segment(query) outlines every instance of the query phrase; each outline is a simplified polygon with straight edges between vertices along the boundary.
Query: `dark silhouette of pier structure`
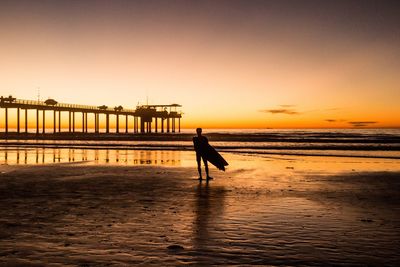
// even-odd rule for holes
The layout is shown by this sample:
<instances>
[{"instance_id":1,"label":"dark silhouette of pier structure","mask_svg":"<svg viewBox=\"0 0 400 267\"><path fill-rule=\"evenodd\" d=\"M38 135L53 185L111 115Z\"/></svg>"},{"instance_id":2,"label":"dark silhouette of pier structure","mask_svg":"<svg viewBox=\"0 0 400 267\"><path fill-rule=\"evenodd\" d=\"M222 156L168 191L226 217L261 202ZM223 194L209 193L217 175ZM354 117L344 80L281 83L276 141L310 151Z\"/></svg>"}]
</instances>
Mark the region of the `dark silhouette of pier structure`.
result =
<instances>
[{"instance_id":1,"label":"dark silhouette of pier structure","mask_svg":"<svg viewBox=\"0 0 400 267\"><path fill-rule=\"evenodd\" d=\"M178 104L162 105L140 105L133 109L126 109L121 106L112 108L105 106L95 106L59 103L53 99L48 99L44 101L25 100L17 99L11 96L6 97L0 96L0 108L5 108L5 121L4 126L6 135L9 131L9 119L8 113L9 109L14 108L17 110L17 133L22 133L21 128L21 111L23 111L25 120L24 127L24 132L28 134L28 110L36 110L36 134L46 133L46 112L53 112L53 133L62 132L61 123L63 114L67 113L68 117L68 133L88 133L88 114L94 114L94 133L100 133L100 115L105 114L105 133L110 133L110 116L115 116L116 120L116 125L115 129L116 133L124 133L120 131L120 117L125 118L125 133L129 133L129 118L133 118L133 133L150 133L154 130L155 133L160 132L175 133L177 129L180 133L182 113L176 109L182 106ZM77 129L75 121L77 113L81 113L82 129ZM42 125L40 126L40 111L42 114Z\"/></svg>"}]
</instances>

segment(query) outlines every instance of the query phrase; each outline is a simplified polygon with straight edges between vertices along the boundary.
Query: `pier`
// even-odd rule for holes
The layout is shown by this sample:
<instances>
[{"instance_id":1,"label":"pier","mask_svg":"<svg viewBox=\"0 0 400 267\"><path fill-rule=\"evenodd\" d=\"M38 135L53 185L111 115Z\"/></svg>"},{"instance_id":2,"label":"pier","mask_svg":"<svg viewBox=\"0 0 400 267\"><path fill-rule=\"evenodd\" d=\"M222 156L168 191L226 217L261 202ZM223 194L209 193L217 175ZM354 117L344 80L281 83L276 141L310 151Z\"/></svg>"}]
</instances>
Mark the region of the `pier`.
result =
<instances>
[{"instance_id":1,"label":"pier","mask_svg":"<svg viewBox=\"0 0 400 267\"><path fill-rule=\"evenodd\" d=\"M0 96L0 108L5 108L5 119L4 124L5 134L9 133L9 109L16 109L17 113L16 124L16 133L28 133L28 111L33 110L36 114L35 126L36 130L36 134L45 134L48 129L46 126L46 113L53 113L52 133L62 132L61 122L63 118L68 120L68 127L66 132L71 133L88 133L88 121L90 115L94 120L94 133L101 133L100 128L100 115L105 115L105 133L110 133L110 117L115 116L116 121L115 132L118 133L161 133L180 132L182 113L176 109L182 106L178 104L162 105L139 105L134 109L126 109L121 106L109 107L105 105L97 106L59 103L53 99L48 99L45 101L38 101L17 99L11 96L6 97ZM125 119L125 128L121 132L120 125L120 118ZM78 119L82 122L80 130L75 126ZM21 125L21 113L23 113L24 125ZM40 112L42 115L42 122L40 125Z\"/></svg>"}]
</instances>

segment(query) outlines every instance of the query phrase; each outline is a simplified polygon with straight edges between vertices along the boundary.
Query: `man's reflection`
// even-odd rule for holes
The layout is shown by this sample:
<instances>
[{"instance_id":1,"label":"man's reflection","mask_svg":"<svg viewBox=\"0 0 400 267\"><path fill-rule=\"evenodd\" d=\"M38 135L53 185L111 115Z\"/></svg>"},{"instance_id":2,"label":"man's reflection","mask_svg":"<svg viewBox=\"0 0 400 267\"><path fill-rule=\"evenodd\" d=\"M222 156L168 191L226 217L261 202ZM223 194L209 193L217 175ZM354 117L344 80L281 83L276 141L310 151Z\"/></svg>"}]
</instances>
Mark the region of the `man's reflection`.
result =
<instances>
[{"instance_id":1,"label":"man's reflection","mask_svg":"<svg viewBox=\"0 0 400 267\"><path fill-rule=\"evenodd\" d=\"M223 187L217 187L214 185L210 186L208 182L206 183L199 183L196 189L195 200L195 218L193 231L194 241L194 247L196 254L203 255L212 248L209 247L218 246L218 242L223 242L222 237L222 229L218 230L221 226L221 219L224 209L224 201L225 193Z\"/></svg>"}]
</instances>

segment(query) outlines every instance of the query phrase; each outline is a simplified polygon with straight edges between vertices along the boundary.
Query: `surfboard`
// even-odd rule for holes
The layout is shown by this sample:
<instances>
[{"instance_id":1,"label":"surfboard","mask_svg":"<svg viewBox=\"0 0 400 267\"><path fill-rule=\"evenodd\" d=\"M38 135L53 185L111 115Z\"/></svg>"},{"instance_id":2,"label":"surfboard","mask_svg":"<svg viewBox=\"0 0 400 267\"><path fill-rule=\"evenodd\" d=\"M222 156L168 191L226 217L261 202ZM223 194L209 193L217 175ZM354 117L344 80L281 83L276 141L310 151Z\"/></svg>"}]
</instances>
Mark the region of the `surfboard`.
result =
<instances>
[{"instance_id":1,"label":"surfboard","mask_svg":"<svg viewBox=\"0 0 400 267\"><path fill-rule=\"evenodd\" d=\"M229 165L223 157L210 145L208 145L206 150L204 154L205 159L208 161L220 170L226 171L225 170L225 166Z\"/></svg>"}]
</instances>

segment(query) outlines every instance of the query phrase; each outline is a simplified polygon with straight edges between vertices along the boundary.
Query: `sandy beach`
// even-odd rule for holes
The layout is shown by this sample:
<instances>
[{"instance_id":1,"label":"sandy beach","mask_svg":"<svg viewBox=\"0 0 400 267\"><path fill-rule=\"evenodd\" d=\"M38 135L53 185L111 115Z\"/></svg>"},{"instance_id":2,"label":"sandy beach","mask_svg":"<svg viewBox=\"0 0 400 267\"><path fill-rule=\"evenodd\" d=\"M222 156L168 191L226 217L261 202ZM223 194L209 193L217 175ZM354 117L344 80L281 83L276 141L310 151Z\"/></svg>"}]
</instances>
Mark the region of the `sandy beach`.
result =
<instances>
[{"instance_id":1,"label":"sandy beach","mask_svg":"<svg viewBox=\"0 0 400 267\"><path fill-rule=\"evenodd\" d=\"M270 265L377 265L396 266L400 260L400 168L397 160L383 159L364 159L325 157L263 157L229 154L224 155L232 165L225 173L212 169L214 181L198 183L193 153L175 151L176 164L158 164L152 160L135 165L123 160L103 162L83 161L36 164L1 164L0 185L0 266L92 266L155 265L265 264Z\"/></svg>"},{"instance_id":2,"label":"sandy beach","mask_svg":"<svg viewBox=\"0 0 400 267\"><path fill-rule=\"evenodd\" d=\"M207 266L400 266L400 1L354 0L329 1L291 0L183 0L85 0L0 0L0 267Z\"/></svg>"}]
</instances>

